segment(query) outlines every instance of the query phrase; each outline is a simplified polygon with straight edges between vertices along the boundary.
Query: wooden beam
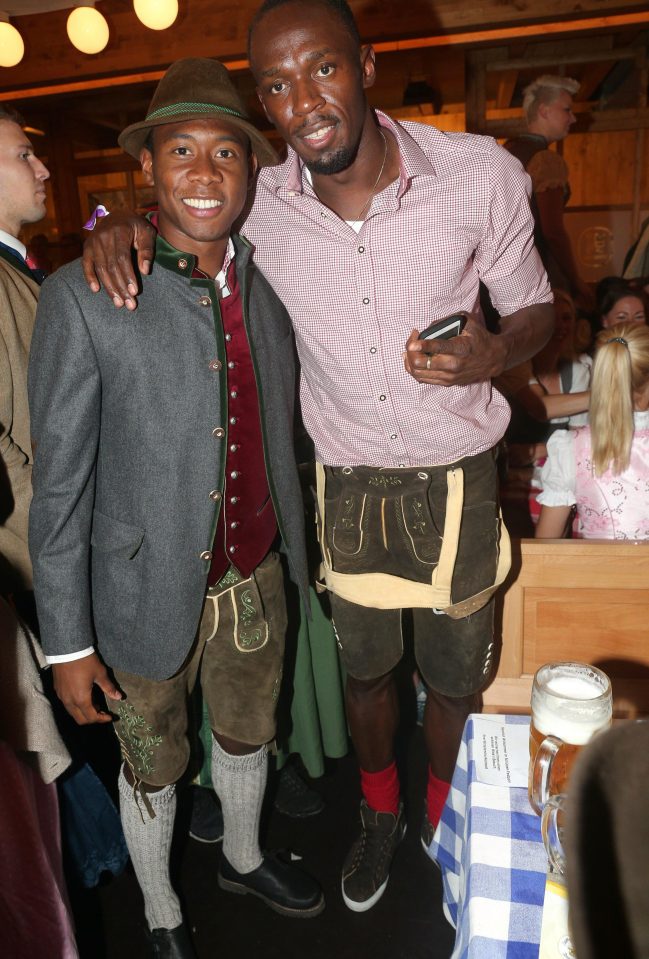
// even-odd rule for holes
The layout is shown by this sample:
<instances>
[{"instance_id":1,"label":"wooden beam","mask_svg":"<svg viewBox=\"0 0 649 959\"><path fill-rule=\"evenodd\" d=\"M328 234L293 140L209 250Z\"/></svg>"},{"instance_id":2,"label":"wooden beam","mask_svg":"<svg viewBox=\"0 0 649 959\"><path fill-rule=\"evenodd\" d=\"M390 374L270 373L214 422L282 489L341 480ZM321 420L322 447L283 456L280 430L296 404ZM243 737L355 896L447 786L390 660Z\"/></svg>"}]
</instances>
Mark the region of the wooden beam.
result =
<instances>
[{"instance_id":1,"label":"wooden beam","mask_svg":"<svg viewBox=\"0 0 649 959\"><path fill-rule=\"evenodd\" d=\"M609 62L613 61L632 60L637 57L637 49L629 47L622 47L617 49L598 51L584 52L563 54L559 59L555 56L551 57L532 57L524 59L494 61L486 65L486 69L490 72L496 72L514 69L557 68L561 63L568 64ZM647 14L647 21L649 24L649 14Z\"/></svg>"},{"instance_id":2,"label":"wooden beam","mask_svg":"<svg viewBox=\"0 0 649 959\"><path fill-rule=\"evenodd\" d=\"M498 84L498 89L496 97L496 106L499 108L506 108L510 107L511 102L515 89L519 74L519 70L510 70L505 72L499 77Z\"/></svg>"}]
</instances>

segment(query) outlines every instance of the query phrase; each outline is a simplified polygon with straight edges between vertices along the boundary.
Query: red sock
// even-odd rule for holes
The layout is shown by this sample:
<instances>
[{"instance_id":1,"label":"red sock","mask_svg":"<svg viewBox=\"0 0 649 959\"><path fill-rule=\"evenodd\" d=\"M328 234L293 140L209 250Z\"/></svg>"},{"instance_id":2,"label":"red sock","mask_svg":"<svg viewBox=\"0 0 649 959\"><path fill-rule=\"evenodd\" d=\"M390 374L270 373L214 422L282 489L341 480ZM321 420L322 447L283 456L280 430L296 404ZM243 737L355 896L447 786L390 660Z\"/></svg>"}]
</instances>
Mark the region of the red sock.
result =
<instances>
[{"instance_id":1,"label":"red sock","mask_svg":"<svg viewBox=\"0 0 649 959\"><path fill-rule=\"evenodd\" d=\"M432 826L436 828L441 817L442 812L451 784L435 777L429 765L428 772L427 793L426 797L427 813L428 819Z\"/></svg>"},{"instance_id":2,"label":"red sock","mask_svg":"<svg viewBox=\"0 0 649 959\"><path fill-rule=\"evenodd\" d=\"M361 780L361 789L368 806L376 812L392 812L395 816L398 814L400 789L399 779L395 760L389 766L378 772L368 772L362 769L360 770Z\"/></svg>"}]
</instances>

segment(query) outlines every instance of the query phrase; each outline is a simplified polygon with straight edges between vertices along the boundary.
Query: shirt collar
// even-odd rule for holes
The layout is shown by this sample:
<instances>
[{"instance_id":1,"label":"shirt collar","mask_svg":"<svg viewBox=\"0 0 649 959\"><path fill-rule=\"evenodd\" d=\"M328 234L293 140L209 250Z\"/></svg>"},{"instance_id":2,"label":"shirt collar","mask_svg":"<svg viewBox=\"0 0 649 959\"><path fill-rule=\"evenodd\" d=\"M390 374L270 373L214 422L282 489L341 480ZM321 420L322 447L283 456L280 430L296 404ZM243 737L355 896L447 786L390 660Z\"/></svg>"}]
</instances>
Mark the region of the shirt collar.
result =
<instances>
[{"instance_id":1,"label":"shirt collar","mask_svg":"<svg viewBox=\"0 0 649 959\"><path fill-rule=\"evenodd\" d=\"M403 126L377 109L375 113L379 124L392 132L399 146L400 179L397 197L400 197L406 189L410 180L416 175L434 176L435 172L432 162ZM283 165L282 176L277 180L276 191L291 196L297 196L303 194L306 179L304 165L295 151L289 145L287 159ZM441 138L445 135L439 131Z\"/></svg>"},{"instance_id":2,"label":"shirt collar","mask_svg":"<svg viewBox=\"0 0 649 959\"><path fill-rule=\"evenodd\" d=\"M166 268L181 275L191 277L197 269L197 258L192 254L177 250L158 233L156 240L156 261ZM227 273L236 253L232 237L229 237L222 268L215 277L207 277L213 280L222 297L228 296L231 291L228 287L227 280ZM148 215L148 217L157 230L157 215L153 213Z\"/></svg>"},{"instance_id":3,"label":"shirt collar","mask_svg":"<svg viewBox=\"0 0 649 959\"><path fill-rule=\"evenodd\" d=\"M26 257L27 252L26 247L20 240L0 229L0 242L16 251L22 258L24 260Z\"/></svg>"}]
</instances>

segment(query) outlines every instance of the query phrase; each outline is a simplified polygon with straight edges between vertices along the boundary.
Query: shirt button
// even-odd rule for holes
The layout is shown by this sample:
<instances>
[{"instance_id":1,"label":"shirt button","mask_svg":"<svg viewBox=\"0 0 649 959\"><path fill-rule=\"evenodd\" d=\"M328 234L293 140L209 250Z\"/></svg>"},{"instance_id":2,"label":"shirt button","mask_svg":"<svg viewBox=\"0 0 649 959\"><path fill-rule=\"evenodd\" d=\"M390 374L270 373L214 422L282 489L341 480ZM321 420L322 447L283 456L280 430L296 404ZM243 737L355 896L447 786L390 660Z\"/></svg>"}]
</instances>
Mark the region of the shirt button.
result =
<instances>
[{"instance_id":1,"label":"shirt button","mask_svg":"<svg viewBox=\"0 0 649 959\"><path fill-rule=\"evenodd\" d=\"M201 560L210 561L212 558L212 552L208 550L205 550L200 553L199 557Z\"/></svg>"},{"instance_id":2,"label":"shirt button","mask_svg":"<svg viewBox=\"0 0 649 959\"><path fill-rule=\"evenodd\" d=\"M234 399L236 399L238 395L238 394L237 390L232 390L230 393L230 397Z\"/></svg>"},{"instance_id":3,"label":"shirt button","mask_svg":"<svg viewBox=\"0 0 649 959\"><path fill-rule=\"evenodd\" d=\"M187 259L183 258L179 258L178 262L177 263L179 269L183 270L187 269L188 265L188 263Z\"/></svg>"},{"instance_id":4,"label":"shirt button","mask_svg":"<svg viewBox=\"0 0 649 959\"><path fill-rule=\"evenodd\" d=\"M363 246L359 246L358 248L358 252L361 253L361 254L365 252L365 247Z\"/></svg>"},{"instance_id":5,"label":"shirt button","mask_svg":"<svg viewBox=\"0 0 649 959\"><path fill-rule=\"evenodd\" d=\"M222 364L220 360L214 360L209 363L209 369L212 371L220 371L222 367Z\"/></svg>"},{"instance_id":6,"label":"shirt button","mask_svg":"<svg viewBox=\"0 0 649 959\"><path fill-rule=\"evenodd\" d=\"M364 299L363 297L362 303L366 305L369 304L370 301L369 298L365 297Z\"/></svg>"},{"instance_id":7,"label":"shirt button","mask_svg":"<svg viewBox=\"0 0 649 959\"><path fill-rule=\"evenodd\" d=\"M211 306L211 298L208 296L201 296L199 299L200 306L201 305L205 307Z\"/></svg>"},{"instance_id":8,"label":"shirt button","mask_svg":"<svg viewBox=\"0 0 649 959\"><path fill-rule=\"evenodd\" d=\"M234 443L230 445L230 451L232 452L236 452L239 448L239 444Z\"/></svg>"},{"instance_id":9,"label":"shirt button","mask_svg":"<svg viewBox=\"0 0 649 959\"><path fill-rule=\"evenodd\" d=\"M225 338L226 341L229 342L232 340L232 336L230 333L226 333Z\"/></svg>"},{"instance_id":10,"label":"shirt button","mask_svg":"<svg viewBox=\"0 0 649 959\"><path fill-rule=\"evenodd\" d=\"M235 362L233 361L229 361L228 364L227 363L229 369L234 369L235 367Z\"/></svg>"},{"instance_id":11,"label":"shirt button","mask_svg":"<svg viewBox=\"0 0 649 959\"><path fill-rule=\"evenodd\" d=\"M221 427L217 427L212 430L212 433L213 437L218 438L223 438L225 435L225 429Z\"/></svg>"},{"instance_id":12,"label":"shirt button","mask_svg":"<svg viewBox=\"0 0 649 959\"><path fill-rule=\"evenodd\" d=\"M237 417L233 416L231 418L230 416L229 422L231 425L235 425L237 422Z\"/></svg>"},{"instance_id":13,"label":"shirt button","mask_svg":"<svg viewBox=\"0 0 649 959\"><path fill-rule=\"evenodd\" d=\"M405 464L401 463L399 463L398 466L400 468L405 468Z\"/></svg>"},{"instance_id":14,"label":"shirt button","mask_svg":"<svg viewBox=\"0 0 649 959\"><path fill-rule=\"evenodd\" d=\"M237 548L235 545L233 545L229 547L228 551L230 554L234 554Z\"/></svg>"},{"instance_id":15,"label":"shirt button","mask_svg":"<svg viewBox=\"0 0 649 959\"><path fill-rule=\"evenodd\" d=\"M232 496L230 499L231 504L235 504L239 502L239 497L237 496Z\"/></svg>"},{"instance_id":16,"label":"shirt button","mask_svg":"<svg viewBox=\"0 0 649 959\"><path fill-rule=\"evenodd\" d=\"M239 521L233 521L230 523L230 527L231 529L235 529L240 525Z\"/></svg>"},{"instance_id":17,"label":"shirt button","mask_svg":"<svg viewBox=\"0 0 649 959\"><path fill-rule=\"evenodd\" d=\"M233 479L235 479L239 477L239 471L233 470L232 472L231 470L230 477Z\"/></svg>"},{"instance_id":18,"label":"shirt button","mask_svg":"<svg viewBox=\"0 0 649 959\"><path fill-rule=\"evenodd\" d=\"M220 501L222 495L220 491L218 490L212 490L209 494L210 499L211 499L216 502Z\"/></svg>"},{"instance_id":19,"label":"shirt button","mask_svg":"<svg viewBox=\"0 0 649 959\"><path fill-rule=\"evenodd\" d=\"M397 439L397 435L398 434L394 433L390 435L390 439L395 440Z\"/></svg>"},{"instance_id":20,"label":"shirt button","mask_svg":"<svg viewBox=\"0 0 649 959\"><path fill-rule=\"evenodd\" d=\"M373 354L374 354L377 352L377 348L375 347L371 347L370 349L370 353Z\"/></svg>"},{"instance_id":21,"label":"shirt button","mask_svg":"<svg viewBox=\"0 0 649 959\"><path fill-rule=\"evenodd\" d=\"M386 395L383 394L379 396L380 401L385 401L386 399Z\"/></svg>"}]
</instances>

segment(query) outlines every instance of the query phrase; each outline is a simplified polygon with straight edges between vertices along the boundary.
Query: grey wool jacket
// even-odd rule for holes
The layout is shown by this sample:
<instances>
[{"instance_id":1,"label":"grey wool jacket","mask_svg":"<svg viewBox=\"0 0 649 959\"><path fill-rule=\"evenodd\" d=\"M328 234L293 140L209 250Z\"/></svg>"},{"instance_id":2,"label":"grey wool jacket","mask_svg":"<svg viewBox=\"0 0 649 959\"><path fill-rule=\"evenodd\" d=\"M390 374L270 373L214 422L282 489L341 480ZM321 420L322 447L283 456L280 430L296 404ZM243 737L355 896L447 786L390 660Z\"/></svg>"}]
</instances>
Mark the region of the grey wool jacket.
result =
<instances>
[{"instance_id":1,"label":"grey wool jacket","mask_svg":"<svg viewBox=\"0 0 649 959\"><path fill-rule=\"evenodd\" d=\"M77 652L94 644L107 665L156 680L169 677L182 665L194 641L202 609L210 560L201 557L211 549L220 506L209 492L223 489L227 440L227 362L217 294L212 280L192 278L195 257L175 250L159 236L152 273L144 278L136 312L116 311L108 297L89 292L78 260L62 268L42 285L31 350L29 384L32 435L34 440L33 497L29 532L38 614L44 651L48 656ZM269 486L291 572L308 607L308 580L303 527L303 504L293 448L295 378L293 333L288 313L252 260L252 248L244 238L234 237L246 332L251 350L257 384ZM217 375L208 365L217 356L223 364ZM217 427L225 428L225 437L212 434Z\"/></svg>"}]
</instances>

